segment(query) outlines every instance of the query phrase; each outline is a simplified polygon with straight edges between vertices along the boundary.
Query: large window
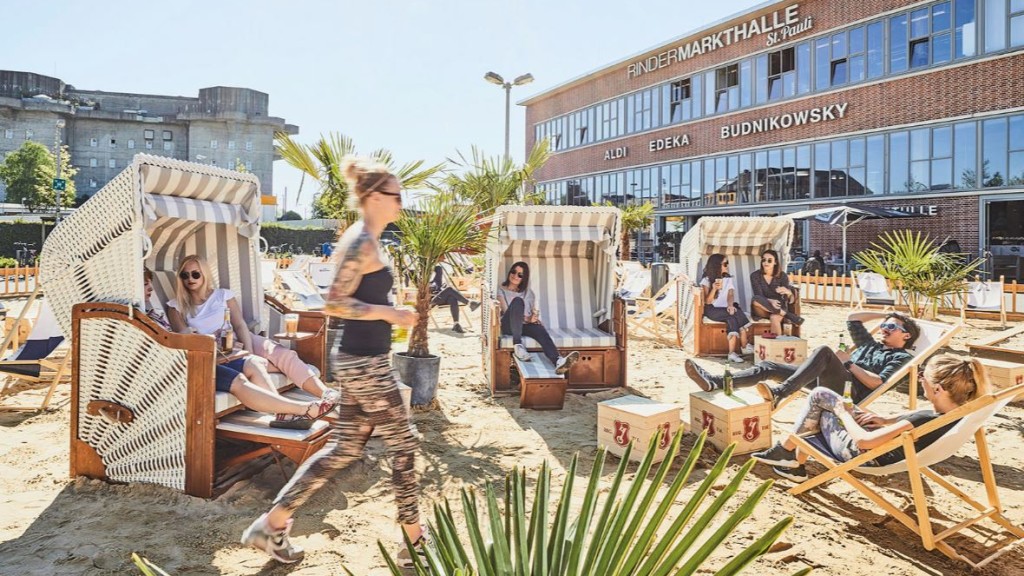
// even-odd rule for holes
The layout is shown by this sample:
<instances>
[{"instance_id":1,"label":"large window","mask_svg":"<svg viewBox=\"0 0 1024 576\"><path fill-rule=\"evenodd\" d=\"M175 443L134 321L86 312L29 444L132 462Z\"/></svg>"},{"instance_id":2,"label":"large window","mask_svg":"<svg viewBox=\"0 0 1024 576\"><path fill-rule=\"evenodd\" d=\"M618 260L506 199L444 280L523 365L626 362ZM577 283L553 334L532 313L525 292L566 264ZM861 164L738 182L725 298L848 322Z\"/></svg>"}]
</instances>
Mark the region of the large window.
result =
<instances>
[{"instance_id":1,"label":"large window","mask_svg":"<svg viewBox=\"0 0 1024 576\"><path fill-rule=\"evenodd\" d=\"M1007 179L1007 121L1004 117L996 119L986 120L982 123L983 133L982 187L998 187L1006 185Z\"/></svg>"},{"instance_id":2,"label":"large window","mask_svg":"<svg viewBox=\"0 0 1024 576\"><path fill-rule=\"evenodd\" d=\"M791 47L768 54L768 99L774 100L791 97L796 93L796 65L795 48Z\"/></svg>"},{"instance_id":3,"label":"large window","mask_svg":"<svg viewBox=\"0 0 1024 576\"><path fill-rule=\"evenodd\" d=\"M669 97L668 98L668 123L677 123L691 119L691 109L692 101L691 80L688 78L670 83L668 86Z\"/></svg>"},{"instance_id":4,"label":"large window","mask_svg":"<svg viewBox=\"0 0 1024 576\"><path fill-rule=\"evenodd\" d=\"M709 91L706 112L709 114L720 113L739 108L739 69L738 64L731 64L706 74L706 79L708 83L714 82L715 89L712 95Z\"/></svg>"}]
</instances>

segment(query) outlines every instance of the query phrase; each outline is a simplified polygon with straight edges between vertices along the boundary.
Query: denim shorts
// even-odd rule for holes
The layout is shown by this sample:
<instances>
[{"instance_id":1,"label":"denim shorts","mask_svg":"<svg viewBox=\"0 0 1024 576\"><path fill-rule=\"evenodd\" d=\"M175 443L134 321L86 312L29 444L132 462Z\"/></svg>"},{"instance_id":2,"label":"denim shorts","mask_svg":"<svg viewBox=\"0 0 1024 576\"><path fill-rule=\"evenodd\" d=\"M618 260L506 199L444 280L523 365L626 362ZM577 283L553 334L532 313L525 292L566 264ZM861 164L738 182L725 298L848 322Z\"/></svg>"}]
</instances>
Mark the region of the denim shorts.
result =
<instances>
[{"instance_id":1,"label":"denim shorts","mask_svg":"<svg viewBox=\"0 0 1024 576\"><path fill-rule=\"evenodd\" d=\"M246 358L240 358L224 364L218 364L215 373L215 385L217 391L226 392L230 392L230 388L232 383L238 375L242 373Z\"/></svg>"}]
</instances>

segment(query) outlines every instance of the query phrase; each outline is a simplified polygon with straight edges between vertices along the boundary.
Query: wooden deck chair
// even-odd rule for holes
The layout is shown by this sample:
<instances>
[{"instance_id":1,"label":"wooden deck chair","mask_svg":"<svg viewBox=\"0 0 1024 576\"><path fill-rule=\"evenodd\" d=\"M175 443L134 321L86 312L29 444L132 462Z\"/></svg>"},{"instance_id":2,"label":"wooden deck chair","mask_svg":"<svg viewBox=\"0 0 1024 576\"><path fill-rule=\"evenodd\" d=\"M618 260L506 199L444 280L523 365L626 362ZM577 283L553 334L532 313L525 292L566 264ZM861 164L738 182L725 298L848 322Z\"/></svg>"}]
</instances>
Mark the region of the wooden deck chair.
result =
<instances>
[{"instance_id":1,"label":"wooden deck chair","mask_svg":"<svg viewBox=\"0 0 1024 576\"><path fill-rule=\"evenodd\" d=\"M617 291L618 296L627 302L631 302L637 299L650 296L651 282L651 274L649 270L639 269L627 269L624 276L620 280Z\"/></svg>"},{"instance_id":2,"label":"wooden deck chair","mask_svg":"<svg viewBox=\"0 0 1024 576\"><path fill-rule=\"evenodd\" d=\"M914 320L920 330L919 336L912 346L907 349L913 357L911 361L905 364L892 375L889 379L874 390L858 404L861 408L865 408L895 386L904 378L908 378L909 409L914 410L917 404L919 369L929 358L946 345L958 331L962 328L962 324L947 324L942 322L921 320ZM799 397L807 391L802 390L780 401L772 413L775 414L795 398ZM877 325L870 330L873 335L879 329Z\"/></svg>"},{"instance_id":3,"label":"wooden deck chair","mask_svg":"<svg viewBox=\"0 0 1024 576\"><path fill-rule=\"evenodd\" d=\"M992 280L967 282L966 297L960 297L960 310L961 322L966 322L966 314L967 310L993 312L999 315L1002 329L1007 326L1006 304L1004 294L1004 278L1000 277L998 281Z\"/></svg>"},{"instance_id":4,"label":"wooden deck chair","mask_svg":"<svg viewBox=\"0 0 1024 576\"><path fill-rule=\"evenodd\" d=\"M312 261L313 257L308 255L299 255L294 257L286 269L305 273L308 268L308 264Z\"/></svg>"},{"instance_id":5,"label":"wooden deck chair","mask_svg":"<svg viewBox=\"0 0 1024 576\"><path fill-rule=\"evenodd\" d=\"M0 403L7 395L14 381L21 380L35 384L48 384L46 391L41 403L33 405L8 405L0 404L0 411L42 411L47 409L58 384L69 376L70 353L64 354L62 358L53 359L55 350L64 342L64 338L53 312L47 301L43 299L39 315L25 343L8 358L0 359L0 372L7 374L4 386L0 393ZM27 311L35 295L23 311L22 316Z\"/></svg>"},{"instance_id":6,"label":"wooden deck chair","mask_svg":"<svg viewBox=\"0 0 1024 576\"><path fill-rule=\"evenodd\" d=\"M879 274L871 272L854 272L854 284L853 297L851 301L851 307L862 309L867 305L881 305L885 310L894 309L897 299L897 294L891 287L887 279Z\"/></svg>"},{"instance_id":7,"label":"wooden deck chair","mask_svg":"<svg viewBox=\"0 0 1024 576\"><path fill-rule=\"evenodd\" d=\"M980 397L922 426L911 430L874 449L868 451L847 462L839 462L828 450L820 435L790 436L800 450L825 466L829 470L789 489L792 494L800 494L837 478L844 480L919 536L925 548L929 550L937 549L950 558L965 562L976 569L982 567L1007 550L1009 545L1024 539L1024 529L1012 523L1003 513L985 434L984 426L987 420L1024 391L1022 384ZM985 488L987 504L976 500L931 468L955 454L974 435L978 461ZM977 511L976 515L937 533L933 527L929 504L922 475L947 490ZM1009 537L985 548L986 556L974 562L958 551L946 540L987 518L1009 532ZM851 471L874 476L889 476L906 472L910 483L915 510L913 515L907 514L877 491L852 475ZM901 446L906 456L903 461L883 466L867 465L877 457ZM952 427L937 440L919 452L915 448L914 442L927 434L952 423Z\"/></svg>"},{"instance_id":8,"label":"wooden deck chair","mask_svg":"<svg viewBox=\"0 0 1024 576\"><path fill-rule=\"evenodd\" d=\"M660 340L669 341L678 347L682 345L677 327L678 323L678 300L682 280L675 278L668 281L656 294L650 297L635 297L635 310L627 316L628 329L646 333Z\"/></svg>"},{"instance_id":9,"label":"wooden deck chair","mask_svg":"<svg viewBox=\"0 0 1024 576\"><path fill-rule=\"evenodd\" d=\"M284 302L292 309L319 310L323 308L326 303L319 290L308 277L304 271L298 270L276 270L276 284L279 288L279 292L285 296Z\"/></svg>"}]
</instances>

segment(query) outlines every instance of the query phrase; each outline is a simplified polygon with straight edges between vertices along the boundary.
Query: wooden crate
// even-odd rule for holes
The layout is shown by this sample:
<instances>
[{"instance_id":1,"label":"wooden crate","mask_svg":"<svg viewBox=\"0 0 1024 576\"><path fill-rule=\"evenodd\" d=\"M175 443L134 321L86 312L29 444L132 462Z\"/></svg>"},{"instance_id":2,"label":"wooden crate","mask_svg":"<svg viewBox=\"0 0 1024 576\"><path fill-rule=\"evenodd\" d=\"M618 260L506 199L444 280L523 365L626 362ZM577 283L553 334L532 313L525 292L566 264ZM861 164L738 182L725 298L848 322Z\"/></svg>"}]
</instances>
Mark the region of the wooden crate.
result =
<instances>
[{"instance_id":1,"label":"wooden crate","mask_svg":"<svg viewBox=\"0 0 1024 576\"><path fill-rule=\"evenodd\" d=\"M691 430L696 433L704 429L708 430L707 440L721 451L731 443L737 442L736 454L743 454L765 449L771 446L772 437L770 404L761 398L753 388L735 389L733 396L727 396L720 390L691 393L690 398Z\"/></svg>"},{"instance_id":2,"label":"wooden crate","mask_svg":"<svg viewBox=\"0 0 1024 576\"><path fill-rule=\"evenodd\" d=\"M754 348L755 362L768 361L787 364L798 365L805 361L807 357L807 341L797 337L789 336L781 336L774 338L766 338L757 334L754 338Z\"/></svg>"},{"instance_id":3,"label":"wooden crate","mask_svg":"<svg viewBox=\"0 0 1024 576\"><path fill-rule=\"evenodd\" d=\"M1000 390L1012 386L1019 384L1024 383L1024 364L1006 361L983 358L978 358L979 362L983 364L987 369L988 375L993 387Z\"/></svg>"},{"instance_id":4,"label":"wooden crate","mask_svg":"<svg viewBox=\"0 0 1024 576\"><path fill-rule=\"evenodd\" d=\"M673 436L681 425L680 406L674 404L660 403L654 400L633 395L629 395L598 403L598 445L606 448L608 453L621 457L631 441L635 443L630 456L631 460L639 462L645 455L650 439L658 430L663 431L654 462L659 462L665 458Z\"/></svg>"}]
</instances>

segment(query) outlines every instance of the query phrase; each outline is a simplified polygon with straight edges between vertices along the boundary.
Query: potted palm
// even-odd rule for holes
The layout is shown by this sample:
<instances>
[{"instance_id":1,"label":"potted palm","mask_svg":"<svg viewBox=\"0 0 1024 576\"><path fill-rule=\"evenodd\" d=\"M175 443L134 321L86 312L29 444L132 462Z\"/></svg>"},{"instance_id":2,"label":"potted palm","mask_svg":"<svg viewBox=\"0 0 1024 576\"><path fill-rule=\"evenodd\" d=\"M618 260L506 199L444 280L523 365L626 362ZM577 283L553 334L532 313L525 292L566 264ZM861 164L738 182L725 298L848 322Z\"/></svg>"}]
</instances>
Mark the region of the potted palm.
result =
<instances>
[{"instance_id":1,"label":"potted palm","mask_svg":"<svg viewBox=\"0 0 1024 576\"><path fill-rule=\"evenodd\" d=\"M621 250L620 255L622 260L629 260L631 249L630 243L631 237L635 232L646 229L650 226L653 221L654 205L648 202L640 204L631 204L622 208L621 227ZM638 261L641 255L638 252Z\"/></svg>"},{"instance_id":2,"label":"potted palm","mask_svg":"<svg viewBox=\"0 0 1024 576\"><path fill-rule=\"evenodd\" d=\"M964 254L939 252L941 245L920 232L902 230L883 233L878 243L872 243L872 248L858 253L855 258L866 268L894 282L898 289L905 291L911 315L916 318L934 318L940 302L948 295L962 295L966 288L966 280L984 263L983 259L967 260Z\"/></svg>"},{"instance_id":3,"label":"potted palm","mask_svg":"<svg viewBox=\"0 0 1024 576\"><path fill-rule=\"evenodd\" d=\"M405 210L396 223L400 231L400 243L395 249L395 261L400 275L408 280L416 290L415 305L417 320L409 338L407 351L394 353L394 364L403 382L412 388L412 404L418 406L431 404L436 394L439 373L440 357L430 353L427 329L431 304L430 282L434 269L449 253L457 251L481 251L487 235L476 224L477 208L460 200L449 191L435 190L433 195L423 198L416 210Z\"/></svg>"}]
</instances>

